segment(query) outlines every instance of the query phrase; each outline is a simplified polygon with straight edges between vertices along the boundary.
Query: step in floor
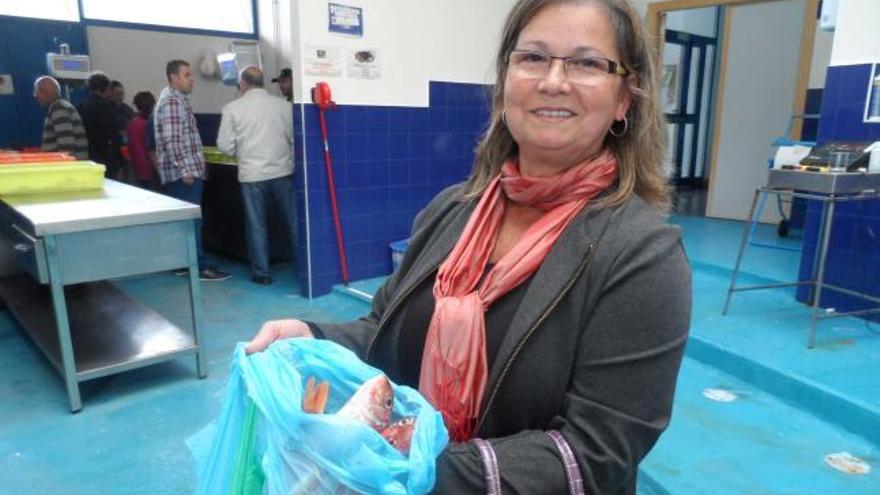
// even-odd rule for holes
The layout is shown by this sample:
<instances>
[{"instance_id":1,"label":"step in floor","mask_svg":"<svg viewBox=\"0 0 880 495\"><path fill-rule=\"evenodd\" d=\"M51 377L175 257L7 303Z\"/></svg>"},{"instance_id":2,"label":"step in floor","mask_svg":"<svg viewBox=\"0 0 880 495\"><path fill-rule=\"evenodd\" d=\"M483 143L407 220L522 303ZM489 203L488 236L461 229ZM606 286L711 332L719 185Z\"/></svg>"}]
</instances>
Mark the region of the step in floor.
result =
<instances>
[{"instance_id":1,"label":"step in floor","mask_svg":"<svg viewBox=\"0 0 880 495\"><path fill-rule=\"evenodd\" d=\"M680 374L671 425L641 466L639 492L643 495L741 494L760 495L793 495L880 494L880 448L865 439L819 419L708 365L686 357ZM825 461L826 455L845 452L868 463L871 472L862 475L846 474L830 467ZM704 393L708 388L733 393L737 397L731 403L708 399Z\"/></svg>"}]
</instances>

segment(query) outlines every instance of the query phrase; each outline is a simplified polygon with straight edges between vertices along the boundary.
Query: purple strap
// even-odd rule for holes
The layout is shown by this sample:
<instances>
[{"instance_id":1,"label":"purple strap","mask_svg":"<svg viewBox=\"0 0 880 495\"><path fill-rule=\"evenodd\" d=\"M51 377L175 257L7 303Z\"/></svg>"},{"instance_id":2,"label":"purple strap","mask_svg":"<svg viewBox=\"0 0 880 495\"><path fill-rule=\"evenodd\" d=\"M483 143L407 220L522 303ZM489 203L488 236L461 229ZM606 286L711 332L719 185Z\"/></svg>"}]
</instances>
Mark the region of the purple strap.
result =
<instances>
[{"instance_id":1,"label":"purple strap","mask_svg":"<svg viewBox=\"0 0 880 495\"><path fill-rule=\"evenodd\" d=\"M556 430L550 430L547 433L553 440L562 458L564 465L571 495L585 495L584 485L580 470L576 459L568 443L560 432Z\"/></svg>"},{"instance_id":2,"label":"purple strap","mask_svg":"<svg viewBox=\"0 0 880 495\"><path fill-rule=\"evenodd\" d=\"M483 439L473 439L480 452L483 461L486 485L487 487L486 495L501 495L501 490L499 470L496 456L494 450L489 442Z\"/></svg>"}]
</instances>

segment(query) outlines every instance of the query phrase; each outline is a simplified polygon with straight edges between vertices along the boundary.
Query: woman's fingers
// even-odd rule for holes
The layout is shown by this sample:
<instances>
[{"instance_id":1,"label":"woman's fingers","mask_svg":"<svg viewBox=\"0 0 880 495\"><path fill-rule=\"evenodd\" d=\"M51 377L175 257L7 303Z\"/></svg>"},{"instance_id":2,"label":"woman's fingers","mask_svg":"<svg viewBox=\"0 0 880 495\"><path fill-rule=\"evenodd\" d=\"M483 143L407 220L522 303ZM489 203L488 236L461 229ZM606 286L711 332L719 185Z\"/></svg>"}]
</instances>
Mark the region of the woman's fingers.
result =
<instances>
[{"instance_id":1,"label":"woman's fingers","mask_svg":"<svg viewBox=\"0 0 880 495\"><path fill-rule=\"evenodd\" d=\"M245 347L246 354L263 351L270 345L277 340L296 337L305 338L312 338L313 336L307 325L303 321L292 319L286 320L276 320L265 322L257 334Z\"/></svg>"},{"instance_id":2,"label":"woman's fingers","mask_svg":"<svg viewBox=\"0 0 880 495\"><path fill-rule=\"evenodd\" d=\"M246 354L251 354L255 352L259 352L265 349L272 343L279 338L278 330L274 321L265 322L257 334L245 347Z\"/></svg>"}]
</instances>

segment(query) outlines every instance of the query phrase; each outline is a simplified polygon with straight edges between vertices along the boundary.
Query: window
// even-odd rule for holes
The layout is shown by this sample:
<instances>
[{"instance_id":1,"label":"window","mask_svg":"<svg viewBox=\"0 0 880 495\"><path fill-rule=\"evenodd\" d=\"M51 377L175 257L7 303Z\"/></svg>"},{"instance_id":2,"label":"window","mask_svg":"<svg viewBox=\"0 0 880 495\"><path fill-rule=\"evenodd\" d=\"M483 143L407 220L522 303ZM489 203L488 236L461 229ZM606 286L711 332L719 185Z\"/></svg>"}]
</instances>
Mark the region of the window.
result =
<instances>
[{"instance_id":1,"label":"window","mask_svg":"<svg viewBox=\"0 0 880 495\"><path fill-rule=\"evenodd\" d=\"M113 0L82 0L83 17L92 20L108 21L173 27L247 34L254 34L254 16L252 0L153 0L142 2L136 2Z\"/></svg>"},{"instance_id":2,"label":"window","mask_svg":"<svg viewBox=\"0 0 880 495\"><path fill-rule=\"evenodd\" d=\"M13 0L11 1L0 1L0 15L37 18L43 19L78 22L80 18L77 4L77 0Z\"/></svg>"}]
</instances>

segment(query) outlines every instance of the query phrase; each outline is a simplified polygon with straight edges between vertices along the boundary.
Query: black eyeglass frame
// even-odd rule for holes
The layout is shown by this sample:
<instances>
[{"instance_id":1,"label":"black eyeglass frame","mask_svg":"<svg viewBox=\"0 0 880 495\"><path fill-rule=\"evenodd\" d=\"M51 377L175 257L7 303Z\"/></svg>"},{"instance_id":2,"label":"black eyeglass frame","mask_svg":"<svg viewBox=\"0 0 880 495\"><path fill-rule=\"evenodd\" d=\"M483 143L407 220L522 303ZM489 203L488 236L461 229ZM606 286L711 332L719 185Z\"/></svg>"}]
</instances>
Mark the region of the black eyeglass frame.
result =
<instances>
[{"instance_id":1,"label":"black eyeglass frame","mask_svg":"<svg viewBox=\"0 0 880 495\"><path fill-rule=\"evenodd\" d=\"M544 56L550 59L547 69L549 71L551 65L553 60L561 60L564 68L568 60L589 59L595 59L602 60L608 63L608 68L607 73L620 75L623 78L631 73L622 63L603 57L590 55L586 56L581 55L577 56L573 56L563 57L551 55L547 53L536 50L514 49L508 54L507 61L508 65L510 65L510 58L515 53L529 53Z\"/></svg>"}]
</instances>

